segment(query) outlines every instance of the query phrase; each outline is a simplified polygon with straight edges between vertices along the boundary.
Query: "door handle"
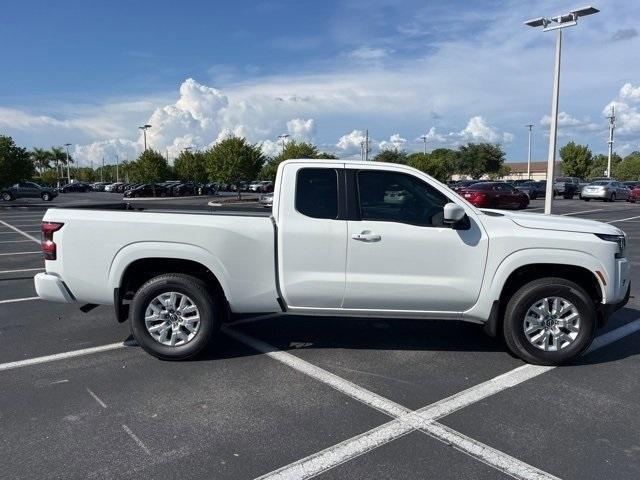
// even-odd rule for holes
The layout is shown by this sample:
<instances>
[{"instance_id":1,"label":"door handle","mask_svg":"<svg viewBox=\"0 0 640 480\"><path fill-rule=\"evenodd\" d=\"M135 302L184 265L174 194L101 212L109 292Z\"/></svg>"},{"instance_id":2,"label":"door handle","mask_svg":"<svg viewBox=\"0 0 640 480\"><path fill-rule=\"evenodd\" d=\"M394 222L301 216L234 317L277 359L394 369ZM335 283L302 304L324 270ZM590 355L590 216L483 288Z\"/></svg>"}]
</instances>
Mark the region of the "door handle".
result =
<instances>
[{"instance_id":1,"label":"door handle","mask_svg":"<svg viewBox=\"0 0 640 480\"><path fill-rule=\"evenodd\" d=\"M381 240L381 235L372 233L369 231L365 231L358 234L353 234L352 237L355 240L366 242L377 242Z\"/></svg>"}]
</instances>

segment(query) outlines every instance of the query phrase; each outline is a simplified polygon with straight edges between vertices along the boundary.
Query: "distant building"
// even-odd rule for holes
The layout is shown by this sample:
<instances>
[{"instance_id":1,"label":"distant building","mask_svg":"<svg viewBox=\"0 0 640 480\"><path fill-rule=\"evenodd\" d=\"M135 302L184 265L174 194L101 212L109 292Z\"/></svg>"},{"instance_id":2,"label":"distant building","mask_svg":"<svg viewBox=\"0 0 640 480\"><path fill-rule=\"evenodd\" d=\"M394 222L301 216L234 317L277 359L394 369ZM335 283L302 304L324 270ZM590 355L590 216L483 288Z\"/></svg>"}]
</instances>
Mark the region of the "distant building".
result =
<instances>
[{"instance_id":1,"label":"distant building","mask_svg":"<svg viewBox=\"0 0 640 480\"><path fill-rule=\"evenodd\" d=\"M511 171L508 175L501 178L505 180L527 179L527 162L514 162L512 163L505 163L505 166L510 167ZM547 161L531 161L531 173L530 178L537 181L542 180L546 180L547 166ZM555 172L554 173L556 177L563 175L563 170L560 162L556 162ZM470 179L468 175L456 174L452 176L452 180L457 180ZM488 179L489 175L485 175L480 178L483 179Z\"/></svg>"}]
</instances>

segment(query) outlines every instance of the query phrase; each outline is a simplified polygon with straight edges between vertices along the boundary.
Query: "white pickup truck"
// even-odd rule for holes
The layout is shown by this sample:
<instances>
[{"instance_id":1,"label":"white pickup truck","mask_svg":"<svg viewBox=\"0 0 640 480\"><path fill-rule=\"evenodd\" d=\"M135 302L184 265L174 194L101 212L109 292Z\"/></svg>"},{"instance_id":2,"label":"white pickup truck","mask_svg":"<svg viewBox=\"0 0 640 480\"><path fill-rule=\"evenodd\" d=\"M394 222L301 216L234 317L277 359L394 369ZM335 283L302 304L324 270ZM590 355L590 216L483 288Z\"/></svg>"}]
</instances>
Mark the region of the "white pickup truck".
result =
<instances>
[{"instance_id":1,"label":"white pickup truck","mask_svg":"<svg viewBox=\"0 0 640 480\"><path fill-rule=\"evenodd\" d=\"M490 335L502 334L510 351L527 362L552 365L569 361L589 347L598 326L629 299L629 265L625 257L626 234L612 225L577 218L477 209L451 190L420 171L402 165L366 162L303 160L284 161L278 168L272 212L239 213L137 210L125 204L108 208L49 208L42 226L46 271L35 276L37 295L46 300L83 303L87 310L98 304L114 305L118 321L130 321L133 336L148 353L164 359L184 359L198 354L218 332L221 323L234 314L281 312L288 315L344 316L459 320L482 324Z\"/></svg>"}]
</instances>

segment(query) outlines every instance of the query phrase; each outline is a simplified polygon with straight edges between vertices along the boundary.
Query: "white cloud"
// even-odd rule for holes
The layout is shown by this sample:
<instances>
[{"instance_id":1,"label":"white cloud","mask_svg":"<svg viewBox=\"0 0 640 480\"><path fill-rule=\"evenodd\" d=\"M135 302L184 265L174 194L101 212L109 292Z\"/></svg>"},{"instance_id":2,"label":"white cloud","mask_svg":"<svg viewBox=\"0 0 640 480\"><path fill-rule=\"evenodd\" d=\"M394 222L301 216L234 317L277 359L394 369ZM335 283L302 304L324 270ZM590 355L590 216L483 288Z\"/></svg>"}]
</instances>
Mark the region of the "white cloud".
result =
<instances>
[{"instance_id":1,"label":"white cloud","mask_svg":"<svg viewBox=\"0 0 640 480\"><path fill-rule=\"evenodd\" d=\"M396 134L391 135L388 141L386 140L379 142L378 147L381 150L404 150L407 143L407 139L403 138L400 134L396 133Z\"/></svg>"},{"instance_id":2,"label":"white cloud","mask_svg":"<svg viewBox=\"0 0 640 480\"><path fill-rule=\"evenodd\" d=\"M286 122L288 132L294 139L299 140L310 140L313 136L315 132L315 123L313 118L307 119L294 118Z\"/></svg>"},{"instance_id":3,"label":"white cloud","mask_svg":"<svg viewBox=\"0 0 640 480\"><path fill-rule=\"evenodd\" d=\"M391 52L387 49L383 48L375 48L367 46L362 46L349 52L348 57L363 61L372 61L381 60L389 56Z\"/></svg>"},{"instance_id":4,"label":"white cloud","mask_svg":"<svg viewBox=\"0 0 640 480\"><path fill-rule=\"evenodd\" d=\"M474 116L469 119L465 127L459 131L452 131L445 134L437 132L436 127L431 127L426 135L427 139L427 143L433 147L455 147L461 144L471 142L484 142L505 144L513 141L514 135L508 132L502 132L496 127L489 125L482 116Z\"/></svg>"},{"instance_id":5,"label":"white cloud","mask_svg":"<svg viewBox=\"0 0 640 480\"><path fill-rule=\"evenodd\" d=\"M141 150L138 143L124 139L113 139L93 143L85 145L76 145L73 150L72 154L77 164L83 166L89 166L92 164L96 167L100 166L104 158L105 164L114 164L116 161L131 160L135 159Z\"/></svg>"},{"instance_id":6,"label":"white cloud","mask_svg":"<svg viewBox=\"0 0 640 480\"><path fill-rule=\"evenodd\" d=\"M362 145L365 140L366 136L364 131L360 130L352 130L351 132L340 137L336 145L336 147L343 155L348 156L353 155L361 151Z\"/></svg>"}]
</instances>

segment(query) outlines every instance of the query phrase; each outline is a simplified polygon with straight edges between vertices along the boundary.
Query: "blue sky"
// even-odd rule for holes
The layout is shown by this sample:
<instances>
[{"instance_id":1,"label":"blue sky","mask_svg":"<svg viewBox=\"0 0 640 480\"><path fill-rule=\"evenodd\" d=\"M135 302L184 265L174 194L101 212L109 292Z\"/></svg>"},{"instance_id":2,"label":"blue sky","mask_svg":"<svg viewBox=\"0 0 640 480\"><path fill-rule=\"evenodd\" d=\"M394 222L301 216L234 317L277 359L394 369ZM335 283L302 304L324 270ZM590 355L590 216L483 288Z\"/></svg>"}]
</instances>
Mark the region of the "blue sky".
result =
<instances>
[{"instance_id":1,"label":"blue sky","mask_svg":"<svg viewBox=\"0 0 640 480\"><path fill-rule=\"evenodd\" d=\"M261 143L266 153L276 152L276 135L286 132L347 158L357 156L363 129L369 129L374 149L395 147L420 150L419 136L428 132L428 149L474 141L501 142L510 162L526 158L526 123L534 123L534 158L543 159L546 153L554 36L522 25L531 16L556 14L580 5L565 1L513 2L351 0L339 2L326 1L210 2L201 1L11 2L4 5L0 36L6 67L0 77L0 131L28 147L73 143L76 157L82 162L135 156L142 146L136 126L145 122L153 124L148 136L152 146L174 155L187 146L204 147L232 132ZM632 1L609 1L594 5L603 11L566 31L562 76L560 145L572 139L589 144L596 151L606 150L606 110L613 101L619 111L617 149L624 154L640 146L640 39L636 25L640 19L640 5Z\"/></svg>"}]
</instances>

